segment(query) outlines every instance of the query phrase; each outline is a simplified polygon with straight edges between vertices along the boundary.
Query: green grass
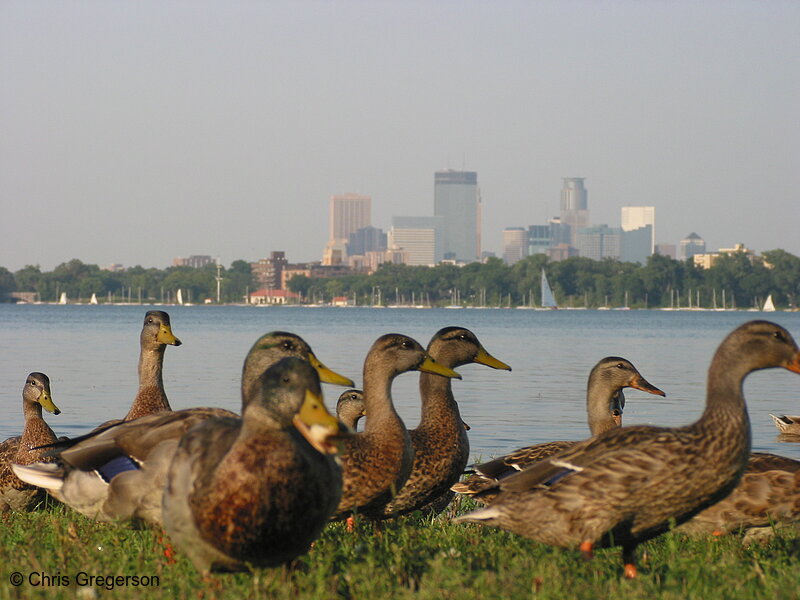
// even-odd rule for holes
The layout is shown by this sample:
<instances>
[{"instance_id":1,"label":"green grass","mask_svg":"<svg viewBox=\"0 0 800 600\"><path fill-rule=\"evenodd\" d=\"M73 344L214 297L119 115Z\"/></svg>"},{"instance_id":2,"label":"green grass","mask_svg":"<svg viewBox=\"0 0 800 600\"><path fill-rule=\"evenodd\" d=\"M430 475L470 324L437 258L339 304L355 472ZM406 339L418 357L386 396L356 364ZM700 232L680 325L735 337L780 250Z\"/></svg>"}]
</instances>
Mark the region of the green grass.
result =
<instances>
[{"instance_id":1,"label":"green grass","mask_svg":"<svg viewBox=\"0 0 800 600\"><path fill-rule=\"evenodd\" d=\"M56 505L33 513L3 513L0 531L0 598L268 598L285 599L356 598L413 598L437 600L480 598L583 599L610 598L619 599L796 599L800 594L800 529L780 530L769 544L745 548L738 537L691 540L673 533L639 546L639 579L630 582L621 578L621 559L619 549L599 550L592 561L583 561L577 552L548 547L499 530L472 525L455 525L445 516L433 518L413 516L378 525L360 519L352 534L340 523L331 524L307 555L300 557L292 567L257 570L251 573L216 575L204 580L178 550L173 557L165 555L167 541L158 530L132 528L128 525L93 522L64 507ZM76 577L81 572L93 575L119 575L159 577L158 587L118 586L111 590L77 584ZM54 585L32 586L27 579L32 572L35 584L44 572ZM9 583L12 572L22 573L25 580L18 588Z\"/></svg>"}]
</instances>

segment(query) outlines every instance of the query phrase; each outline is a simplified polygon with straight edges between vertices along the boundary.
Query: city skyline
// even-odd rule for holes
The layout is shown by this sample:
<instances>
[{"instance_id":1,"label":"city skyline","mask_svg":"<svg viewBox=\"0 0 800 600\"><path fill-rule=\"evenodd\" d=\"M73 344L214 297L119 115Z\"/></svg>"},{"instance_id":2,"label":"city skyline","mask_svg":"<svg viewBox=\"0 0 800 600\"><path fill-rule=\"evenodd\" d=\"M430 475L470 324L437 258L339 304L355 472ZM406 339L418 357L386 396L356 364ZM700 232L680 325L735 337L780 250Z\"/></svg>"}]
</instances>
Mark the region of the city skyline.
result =
<instances>
[{"instance_id":1,"label":"city skyline","mask_svg":"<svg viewBox=\"0 0 800 600\"><path fill-rule=\"evenodd\" d=\"M675 245L695 231L711 250L741 244L758 251L780 248L800 256L795 192L800 186L799 63L785 59L800 53L800 4L732 1L649 3L603 0L598 3L453 1L368 4L363 2L207 2L71 3L6 1L0 12L0 265L15 271L31 263L47 270L75 257L89 264L162 267L178 256L210 255L226 265L237 259L255 261L281 249L294 262L320 260L328 235L328 198L352 192L372 197L372 225L387 231L394 216L433 215L434 184L430 173L451 169L479 173L483 249L502 256L502 231L508 227L542 224L559 215L562 178L583 177L590 194L591 223L617 224L621 206L654 206L659 215L655 243Z\"/></svg>"}]
</instances>

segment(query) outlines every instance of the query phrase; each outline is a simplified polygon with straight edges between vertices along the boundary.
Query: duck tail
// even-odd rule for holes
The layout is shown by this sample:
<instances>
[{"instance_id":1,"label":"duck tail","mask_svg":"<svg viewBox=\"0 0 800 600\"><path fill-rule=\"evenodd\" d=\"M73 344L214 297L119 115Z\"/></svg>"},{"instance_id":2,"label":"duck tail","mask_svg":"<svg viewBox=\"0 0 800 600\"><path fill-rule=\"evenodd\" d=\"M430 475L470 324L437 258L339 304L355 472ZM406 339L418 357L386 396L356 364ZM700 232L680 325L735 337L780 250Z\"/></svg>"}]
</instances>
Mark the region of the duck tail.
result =
<instances>
[{"instance_id":1,"label":"duck tail","mask_svg":"<svg viewBox=\"0 0 800 600\"><path fill-rule=\"evenodd\" d=\"M60 491L64 483L63 476L63 470L59 465L52 463L34 463L30 465L25 465L11 464L12 469L18 478L27 483L52 491Z\"/></svg>"}]
</instances>

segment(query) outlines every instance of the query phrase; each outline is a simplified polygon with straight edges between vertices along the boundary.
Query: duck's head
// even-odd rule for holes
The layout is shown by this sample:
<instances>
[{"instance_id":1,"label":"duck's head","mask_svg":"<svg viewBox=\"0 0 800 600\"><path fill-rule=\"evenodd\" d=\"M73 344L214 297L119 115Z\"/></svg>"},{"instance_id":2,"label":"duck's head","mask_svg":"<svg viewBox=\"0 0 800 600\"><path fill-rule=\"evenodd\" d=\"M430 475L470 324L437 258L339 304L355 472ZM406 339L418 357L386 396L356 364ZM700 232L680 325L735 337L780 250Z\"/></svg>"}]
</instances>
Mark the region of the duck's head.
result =
<instances>
[{"instance_id":1,"label":"duck's head","mask_svg":"<svg viewBox=\"0 0 800 600\"><path fill-rule=\"evenodd\" d=\"M337 402L336 411L337 417L350 429L355 430L360 419L366 415L366 411L363 396L363 391L356 389L349 389L341 394Z\"/></svg>"},{"instance_id":2,"label":"duck's head","mask_svg":"<svg viewBox=\"0 0 800 600\"><path fill-rule=\"evenodd\" d=\"M169 314L159 310L151 310L146 313L144 319L143 328L141 334L142 347L152 347L156 348L168 345L180 346L183 343L172 333Z\"/></svg>"},{"instance_id":3,"label":"duck's head","mask_svg":"<svg viewBox=\"0 0 800 600\"><path fill-rule=\"evenodd\" d=\"M510 366L489 354L483 347L474 333L466 328L453 326L443 328L436 333L428 344L427 352L441 364L453 368L471 363L476 363L488 366L495 369L511 370Z\"/></svg>"},{"instance_id":4,"label":"duck's head","mask_svg":"<svg viewBox=\"0 0 800 600\"><path fill-rule=\"evenodd\" d=\"M262 420L283 429L295 427L311 445L321 453L333 453L337 451L337 445L329 439L339 435L339 420L329 413L323 402L318 371L305 360L295 357L286 357L267 369L258 379L261 394L246 407L243 415L246 424L249 419Z\"/></svg>"},{"instance_id":5,"label":"duck's head","mask_svg":"<svg viewBox=\"0 0 800 600\"><path fill-rule=\"evenodd\" d=\"M23 391L24 402L37 403L49 412L57 415L61 412L54 403L51 396L49 377L43 373L37 372L33 372L28 375Z\"/></svg>"},{"instance_id":6,"label":"duck's head","mask_svg":"<svg viewBox=\"0 0 800 600\"><path fill-rule=\"evenodd\" d=\"M616 427L621 426L625 403L624 388L634 388L654 395L665 396L664 392L651 384L642 376L631 362L621 357L615 356L609 356L600 360L590 372L587 389L587 408L589 415L590 427L594 434Z\"/></svg>"},{"instance_id":7,"label":"duck's head","mask_svg":"<svg viewBox=\"0 0 800 600\"><path fill-rule=\"evenodd\" d=\"M351 387L355 384L352 380L333 371L324 365L314 354L305 340L296 334L280 331L275 331L263 335L253 344L244 362L242 376L242 391L243 399L250 397L257 389L255 383L261 373L284 358L291 357L298 358L307 362L315 368L322 382Z\"/></svg>"},{"instance_id":8,"label":"duck's head","mask_svg":"<svg viewBox=\"0 0 800 600\"><path fill-rule=\"evenodd\" d=\"M764 320L754 320L741 325L728 335L717 350L717 358L726 359L731 368L735 365L740 365L746 372L773 367L781 367L796 373L800 373L800 349L791 334L783 327L775 323Z\"/></svg>"},{"instance_id":9,"label":"duck's head","mask_svg":"<svg viewBox=\"0 0 800 600\"><path fill-rule=\"evenodd\" d=\"M390 333L379 337L374 343L368 355L367 364L375 361L386 364L391 365L393 375L398 375L405 372L414 370L428 373L432 373L451 378L461 379L460 374L434 360L422 347L416 340L402 334Z\"/></svg>"}]
</instances>

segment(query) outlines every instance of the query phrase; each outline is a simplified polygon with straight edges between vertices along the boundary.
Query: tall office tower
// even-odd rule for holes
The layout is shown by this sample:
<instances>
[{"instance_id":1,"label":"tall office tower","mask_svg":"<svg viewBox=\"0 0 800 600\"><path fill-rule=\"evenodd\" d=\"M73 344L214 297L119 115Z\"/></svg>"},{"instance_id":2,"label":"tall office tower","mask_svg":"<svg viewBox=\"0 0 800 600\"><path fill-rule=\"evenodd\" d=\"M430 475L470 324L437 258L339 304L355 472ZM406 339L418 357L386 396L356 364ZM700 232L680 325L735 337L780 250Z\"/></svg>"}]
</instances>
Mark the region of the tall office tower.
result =
<instances>
[{"instance_id":1,"label":"tall office tower","mask_svg":"<svg viewBox=\"0 0 800 600\"><path fill-rule=\"evenodd\" d=\"M471 262L478 260L481 254L481 201L476 172L447 170L435 172L434 193L434 215L443 217L442 238L444 258L453 259L460 261Z\"/></svg>"},{"instance_id":2,"label":"tall office tower","mask_svg":"<svg viewBox=\"0 0 800 600\"><path fill-rule=\"evenodd\" d=\"M651 206L623 206L621 210L621 227L623 231L629 232L650 226L651 236L649 247L649 253L653 254L655 247L655 207Z\"/></svg>"},{"instance_id":3,"label":"tall office tower","mask_svg":"<svg viewBox=\"0 0 800 600\"><path fill-rule=\"evenodd\" d=\"M584 185L585 178L564 178L560 204L561 212L561 223L570 227L570 245L577 247L578 230L588 227L589 223L589 217L587 195L587 191Z\"/></svg>"},{"instance_id":4,"label":"tall office tower","mask_svg":"<svg viewBox=\"0 0 800 600\"><path fill-rule=\"evenodd\" d=\"M580 256L600 261L604 258L620 259L620 250L621 240L623 232L621 228L612 228L606 225L597 225L590 227L581 229L578 233L577 246Z\"/></svg>"},{"instance_id":5,"label":"tall office tower","mask_svg":"<svg viewBox=\"0 0 800 600\"><path fill-rule=\"evenodd\" d=\"M363 255L368 252L381 251L385 251L387 247L387 235L381 229L370 226L356 230L358 231L350 234L347 249L348 256L359 255Z\"/></svg>"},{"instance_id":6,"label":"tall office tower","mask_svg":"<svg viewBox=\"0 0 800 600\"><path fill-rule=\"evenodd\" d=\"M401 250L405 253L403 263L415 266L433 266L442 260L442 239L443 219L439 217L392 217L392 226L387 236L388 245L390 250Z\"/></svg>"},{"instance_id":7,"label":"tall office tower","mask_svg":"<svg viewBox=\"0 0 800 600\"><path fill-rule=\"evenodd\" d=\"M371 226L371 196L350 193L341 195L335 195L330 198L329 229L329 242L337 242L348 243L350 234L362 228Z\"/></svg>"},{"instance_id":8,"label":"tall office tower","mask_svg":"<svg viewBox=\"0 0 800 600\"><path fill-rule=\"evenodd\" d=\"M706 245L704 240L700 236L693 232L687 236L687 237L680 241L679 259L683 261L694 256L696 254L703 254L706 250Z\"/></svg>"},{"instance_id":9,"label":"tall office tower","mask_svg":"<svg viewBox=\"0 0 800 600\"><path fill-rule=\"evenodd\" d=\"M529 235L527 229L520 227L510 227L503 230L503 260L508 265L512 265L528 255L529 243Z\"/></svg>"}]
</instances>

